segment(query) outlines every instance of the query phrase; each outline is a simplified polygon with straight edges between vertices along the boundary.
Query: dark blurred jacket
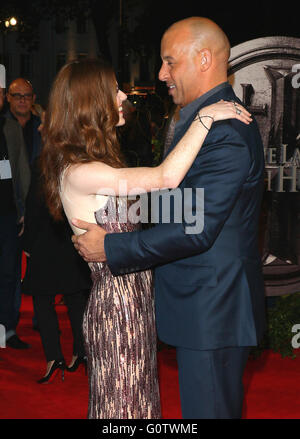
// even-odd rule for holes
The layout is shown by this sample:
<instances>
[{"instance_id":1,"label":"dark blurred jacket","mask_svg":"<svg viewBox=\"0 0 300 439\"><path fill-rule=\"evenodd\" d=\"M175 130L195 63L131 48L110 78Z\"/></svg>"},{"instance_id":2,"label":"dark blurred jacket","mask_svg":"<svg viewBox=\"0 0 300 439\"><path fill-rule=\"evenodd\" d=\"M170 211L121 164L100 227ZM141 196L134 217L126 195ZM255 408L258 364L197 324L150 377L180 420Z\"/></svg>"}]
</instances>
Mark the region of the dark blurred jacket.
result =
<instances>
[{"instance_id":1,"label":"dark blurred jacket","mask_svg":"<svg viewBox=\"0 0 300 439\"><path fill-rule=\"evenodd\" d=\"M71 294L91 287L90 271L87 263L80 257L75 249L71 240L72 231L65 217L63 221L57 222L53 220L46 206L42 192L42 184L38 164L37 160L33 167L31 183L26 203L25 228L23 238L23 250L31 255L27 260L27 267L25 276L22 285L22 292L29 295L52 294Z\"/></svg>"},{"instance_id":2,"label":"dark blurred jacket","mask_svg":"<svg viewBox=\"0 0 300 439\"><path fill-rule=\"evenodd\" d=\"M41 118L33 114L31 114L30 120L26 124L24 128L20 126L23 133L24 142L26 147L27 154L30 167L34 165L35 161L39 156L41 152L42 146L41 135L38 129L41 123ZM7 118L15 121L20 124L10 110L8 109L4 116Z\"/></svg>"},{"instance_id":3,"label":"dark blurred jacket","mask_svg":"<svg viewBox=\"0 0 300 439\"><path fill-rule=\"evenodd\" d=\"M26 149L22 133L22 128L18 123L5 117L3 120L3 132L6 139L7 146L10 165L11 167L12 179L15 203L17 210L18 221L23 215L26 196L30 185L30 169L27 157Z\"/></svg>"}]
</instances>

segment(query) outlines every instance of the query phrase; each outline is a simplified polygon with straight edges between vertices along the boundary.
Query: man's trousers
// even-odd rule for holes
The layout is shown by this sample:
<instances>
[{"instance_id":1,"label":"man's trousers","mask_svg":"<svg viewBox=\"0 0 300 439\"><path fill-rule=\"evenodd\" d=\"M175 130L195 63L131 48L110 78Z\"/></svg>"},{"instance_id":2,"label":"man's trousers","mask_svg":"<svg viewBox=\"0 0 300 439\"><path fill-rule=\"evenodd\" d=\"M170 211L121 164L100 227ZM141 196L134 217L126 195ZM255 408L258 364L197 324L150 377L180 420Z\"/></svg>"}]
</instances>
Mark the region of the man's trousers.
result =
<instances>
[{"instance_id":1,"label":"man's trousers","mask_svg":"<svg viewBox=\"0 0 300 439\"><path fill-rule=\"evenodd\" d=\"M182 348L177 348L177 356L182 414L184 419L230 419L241 418L242 414L243 400L243 385L242 378L249 354L250 347L234 347L212 350L194 350Z\"/></svg>"}]
</instances>

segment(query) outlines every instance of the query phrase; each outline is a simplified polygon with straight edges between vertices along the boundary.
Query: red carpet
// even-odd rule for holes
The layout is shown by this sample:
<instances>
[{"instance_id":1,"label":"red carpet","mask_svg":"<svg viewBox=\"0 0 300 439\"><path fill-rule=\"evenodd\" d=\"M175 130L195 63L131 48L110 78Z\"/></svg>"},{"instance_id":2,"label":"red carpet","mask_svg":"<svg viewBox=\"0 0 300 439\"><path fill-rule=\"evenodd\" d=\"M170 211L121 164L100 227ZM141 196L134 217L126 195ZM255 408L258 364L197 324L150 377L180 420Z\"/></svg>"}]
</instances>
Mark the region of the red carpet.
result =
<instances>
[{"instance_id":1,"label":"red carpet","mask_svg":"<svg viewBox=\"0 0 300 439\"><path fill-rule=\"evenodd\" d=\"M35 381L44 374L45 366L45 361L38 332L32 330L32 308L31 297L23 296L20 322L17 333L26 341L31 344L31 349L19 351L8 348L0 350L0 419L86 419L88 398L87 379L82 369L73 374L66 374L63 384L58 376L50 385L38 385ZM287 358L283 359L280 355L266 350L259 359L249 360L244 378L246 395L244 413L244 418L252 419L256 418L265 419L300 419L300 352L296 351L297 356L295 360ZM165 348L158 354L162 407L162 411L164 419L180 419L181 415L180 409L177 376L177 370L174 350ZM72 351L72 337L65 306L57 306L62 334L63 350L67 362L71 359Z\"/></svg>"}]
</instances>

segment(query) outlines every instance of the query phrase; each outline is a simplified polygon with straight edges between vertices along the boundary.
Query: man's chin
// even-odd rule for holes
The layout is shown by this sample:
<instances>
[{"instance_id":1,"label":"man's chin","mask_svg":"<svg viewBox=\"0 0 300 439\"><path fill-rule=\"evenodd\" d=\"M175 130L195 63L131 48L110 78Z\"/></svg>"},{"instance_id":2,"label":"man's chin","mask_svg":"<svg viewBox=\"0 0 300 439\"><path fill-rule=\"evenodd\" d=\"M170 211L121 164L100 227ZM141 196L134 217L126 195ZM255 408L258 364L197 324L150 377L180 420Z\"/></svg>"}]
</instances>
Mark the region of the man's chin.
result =
<instances>
[{"instance_id":1,"label":"man's chin","mask_svg":"<svg viewBox=\"0 0 300 439\"><path fill-rule=\"evenodd\" d=\"M28 111L15 111L14 114L16 117L28 117L30 114L30 110Z\"/></svg>"},{"instance_id":2,"label":"man's chin","mask_svg":"<svg viewBox=\"0 0 300 439\"><path fill-rule=\"evenodd\" d=\"M180 105L180 98L179 100L177 96L174 92L174 94L170 94L170 95L172 99L174 104L176 105Z\"/></svg>"}]
</instances>

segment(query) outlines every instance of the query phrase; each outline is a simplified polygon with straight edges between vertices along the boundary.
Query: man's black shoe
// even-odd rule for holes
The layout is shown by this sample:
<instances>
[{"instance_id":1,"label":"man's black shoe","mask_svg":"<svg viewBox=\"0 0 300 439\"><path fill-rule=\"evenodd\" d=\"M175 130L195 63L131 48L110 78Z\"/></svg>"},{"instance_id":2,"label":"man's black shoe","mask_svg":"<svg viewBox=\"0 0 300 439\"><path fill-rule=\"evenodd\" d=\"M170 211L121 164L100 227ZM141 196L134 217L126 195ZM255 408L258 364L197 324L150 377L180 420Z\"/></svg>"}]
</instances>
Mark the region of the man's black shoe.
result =
<instances>
[{"instance_id":1,"label":"man's black shoe","mask_svg":"<svg viewBox=\"0 0 300 439\"><path fill-rule=\"evenodd\" d=\"M6 341L6 346L15 349L26 349L30 348L30 345L24 342L15 334L8 339Z\"/></svg>"}]
</instances>

